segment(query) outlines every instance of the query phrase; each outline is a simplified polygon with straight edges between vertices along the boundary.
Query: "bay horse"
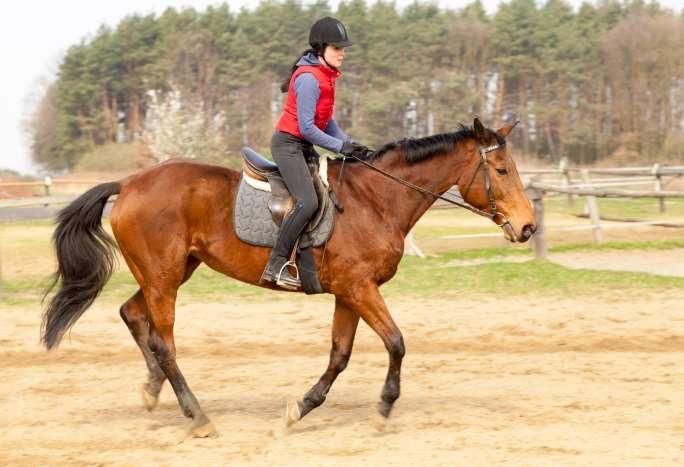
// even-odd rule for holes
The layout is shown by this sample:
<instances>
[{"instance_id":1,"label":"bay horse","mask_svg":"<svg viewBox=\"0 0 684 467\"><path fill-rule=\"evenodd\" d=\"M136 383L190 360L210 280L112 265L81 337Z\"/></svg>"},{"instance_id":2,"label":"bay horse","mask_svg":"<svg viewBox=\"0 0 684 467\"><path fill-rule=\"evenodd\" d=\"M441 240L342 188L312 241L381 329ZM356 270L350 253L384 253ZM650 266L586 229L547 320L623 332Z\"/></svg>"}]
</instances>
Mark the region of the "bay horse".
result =
<instances>
[{"instance_id":1,"label":"bay horse","mask_svg":"<svg viewBox=\"0 0 684 467\"><path fill-rule=\"evenodd\" d=\"M147 410L155 408L163 382L168 378L184 415L192 419L191 433L199 437L216 435L216 430L200 406L177 365L173 329L177 291L202 262L225 275L257 286L271 249L249 245L238 239L233 228L233 205L241 174L228 168L176 160L148 168L120 180L97 185L59 212L53 240L59 265L46 295L59 283L43 315L41 339L48 350L56 347L65 333L98 296L114 269L117 245L140 289L120 307L120 315L141 350L149 371L141 392ZM453 185L458 185L463 199L477 211L503 227L505 237L512 242L526 242L536 229L533 211L526 196L514 162L504 142L515 123L492 131L475 118L472 128L461 125L456 132L388 143L365 163L347 161L341 185L337 179L344 162L332 161L329 165L330 181L345 211L337 215L335 227L324 254L321 246L314 251L320 280L325 291L336 296L332 324L332 345L328 367L314 386L300 399L287 402L285 423L292 424L323 403L336 377L347 365L360 318L377 333L389 354L389 367L377 408L382 417L388 417L400 393L400 370L405 351L403 339L384 302L378 287L394 277L403 254L405 236L433 203ZM110 218L115 241L102 229L101 217L108 198L118 193Z\"/></svg>"}]
</instances>

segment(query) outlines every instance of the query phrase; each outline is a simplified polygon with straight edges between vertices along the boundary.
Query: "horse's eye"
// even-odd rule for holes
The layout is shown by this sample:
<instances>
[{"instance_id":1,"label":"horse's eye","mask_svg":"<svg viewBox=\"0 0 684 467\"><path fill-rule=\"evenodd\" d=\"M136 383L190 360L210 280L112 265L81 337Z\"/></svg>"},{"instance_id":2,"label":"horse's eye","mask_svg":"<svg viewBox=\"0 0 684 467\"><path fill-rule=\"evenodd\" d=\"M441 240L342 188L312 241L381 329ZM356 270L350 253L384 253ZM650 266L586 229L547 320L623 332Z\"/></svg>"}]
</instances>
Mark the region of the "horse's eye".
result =
<instances>
[{"instance_id":1,"label":"horse's eye","mask_svg":"<svg viewBox=\"0 0 684 467\"><path fill-rule=\"evenodd\" d=\"M507 175L508 173L507 169L505 168L497 168L496 170L498 174L503 175Z\"/></svg>"}]
</instances>

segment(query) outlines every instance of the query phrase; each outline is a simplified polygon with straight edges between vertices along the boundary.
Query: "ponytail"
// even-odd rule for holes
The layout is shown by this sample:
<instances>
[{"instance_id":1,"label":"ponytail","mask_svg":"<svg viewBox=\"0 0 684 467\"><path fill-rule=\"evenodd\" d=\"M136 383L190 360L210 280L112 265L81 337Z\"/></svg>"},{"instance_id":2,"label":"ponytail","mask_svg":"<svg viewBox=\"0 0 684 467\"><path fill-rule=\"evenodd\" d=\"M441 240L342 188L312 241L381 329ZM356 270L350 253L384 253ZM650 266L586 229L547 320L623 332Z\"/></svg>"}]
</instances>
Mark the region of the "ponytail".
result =
<instances>
[{"instance_id":1,"label":"ponytail","mask_svg":"<svg viewBox=\"0 0 684 467\"><path fill-rule=\"evenodd\" d=\"M292 77L297 68L297 64L301 58L310 53L318 54L322 53L322 49L320 52L318 47L311 47L300 54L298 58L294 62L289 71L287 79L282 82L280 87L281 93L287 93L289 88L289 84Z\"/></svg>"}]
</instances>

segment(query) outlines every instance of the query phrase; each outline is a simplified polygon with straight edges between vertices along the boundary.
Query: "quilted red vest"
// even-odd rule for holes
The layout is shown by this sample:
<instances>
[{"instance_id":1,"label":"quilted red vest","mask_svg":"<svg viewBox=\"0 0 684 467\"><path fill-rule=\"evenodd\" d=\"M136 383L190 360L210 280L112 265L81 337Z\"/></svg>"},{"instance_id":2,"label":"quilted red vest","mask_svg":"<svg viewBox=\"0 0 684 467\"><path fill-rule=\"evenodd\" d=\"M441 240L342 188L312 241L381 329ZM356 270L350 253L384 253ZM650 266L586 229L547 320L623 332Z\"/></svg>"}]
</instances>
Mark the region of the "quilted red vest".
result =
<instances>
[{"instance_id":1,"label":"quilted red vest","mask_svg":"<svg viewBox=\"0 0 684 467\"><path fill-rule=\"evenodd\" d=\"M296 97L294 89L294 83L297 77L303 73L312 73L318 81L320 90L320 95L316 107L314 121L315 125L322 131L324 131L333 115L335 95L335 90L334 86L335 80L342 74L337 70L322 66L311 66L305 65L298 67L291 77L287 95L283 110L283 113L276 126L277 130L291 134L300 138L304 139L300 132L298 123L296 101Z\"/></svg>"}]
</instances>

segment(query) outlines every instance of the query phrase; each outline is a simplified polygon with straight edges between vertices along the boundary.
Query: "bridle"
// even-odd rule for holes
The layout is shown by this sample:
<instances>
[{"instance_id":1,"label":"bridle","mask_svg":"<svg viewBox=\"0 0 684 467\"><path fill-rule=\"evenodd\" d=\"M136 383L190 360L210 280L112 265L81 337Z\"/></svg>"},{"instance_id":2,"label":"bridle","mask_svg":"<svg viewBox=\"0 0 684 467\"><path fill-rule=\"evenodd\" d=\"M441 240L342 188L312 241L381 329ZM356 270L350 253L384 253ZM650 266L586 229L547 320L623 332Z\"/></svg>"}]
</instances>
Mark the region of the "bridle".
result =
<instances>
[{"instance_id":1,"label":"bridle","mask_svg":"<svg viewBox=\"0 0 684 467\"><path fill-rule=\"evenodd\" d=\"M479 209L469 204L463 203L446 197L411 183L387 172L352 154L350 157L377 172L401 184L421 193L429 195L436 199L440 199L446 202L468 210L474 213L489 219L502 228L512 228L511 224L503 214L497 211L496 203L492 191L491 178L489 174L489 168L486 154L504 147L506 142L486 147L478 146L480 158L479 162L463 195L464 200L476 177L480 167L484 167L485 188L488 198L490 212ZM497 222L499 218L501 222Z\"/></svg>"},{"instance_id":2,"label":"bridle","mask_svg":"<svg viewBox=\"0 0 684 467\"><path fill-rule=\"evenodd\" d=\"M473 172L471 179L466 188L463 194L463 198L465 199L476 177L480 167L484 167L484 174L485 188L488 198L489 208L492 215L491 220L502 228L507 224L510 226L510 222L497 209L495 200L493 196L487 156L487 153L500 149L505 147L505 142L486 147L478 146L478 150L480 155L480 159L477 166ZM501 223L497 222L496 219L499 215L502 221Z\"/></svg>"}]
</instances>

